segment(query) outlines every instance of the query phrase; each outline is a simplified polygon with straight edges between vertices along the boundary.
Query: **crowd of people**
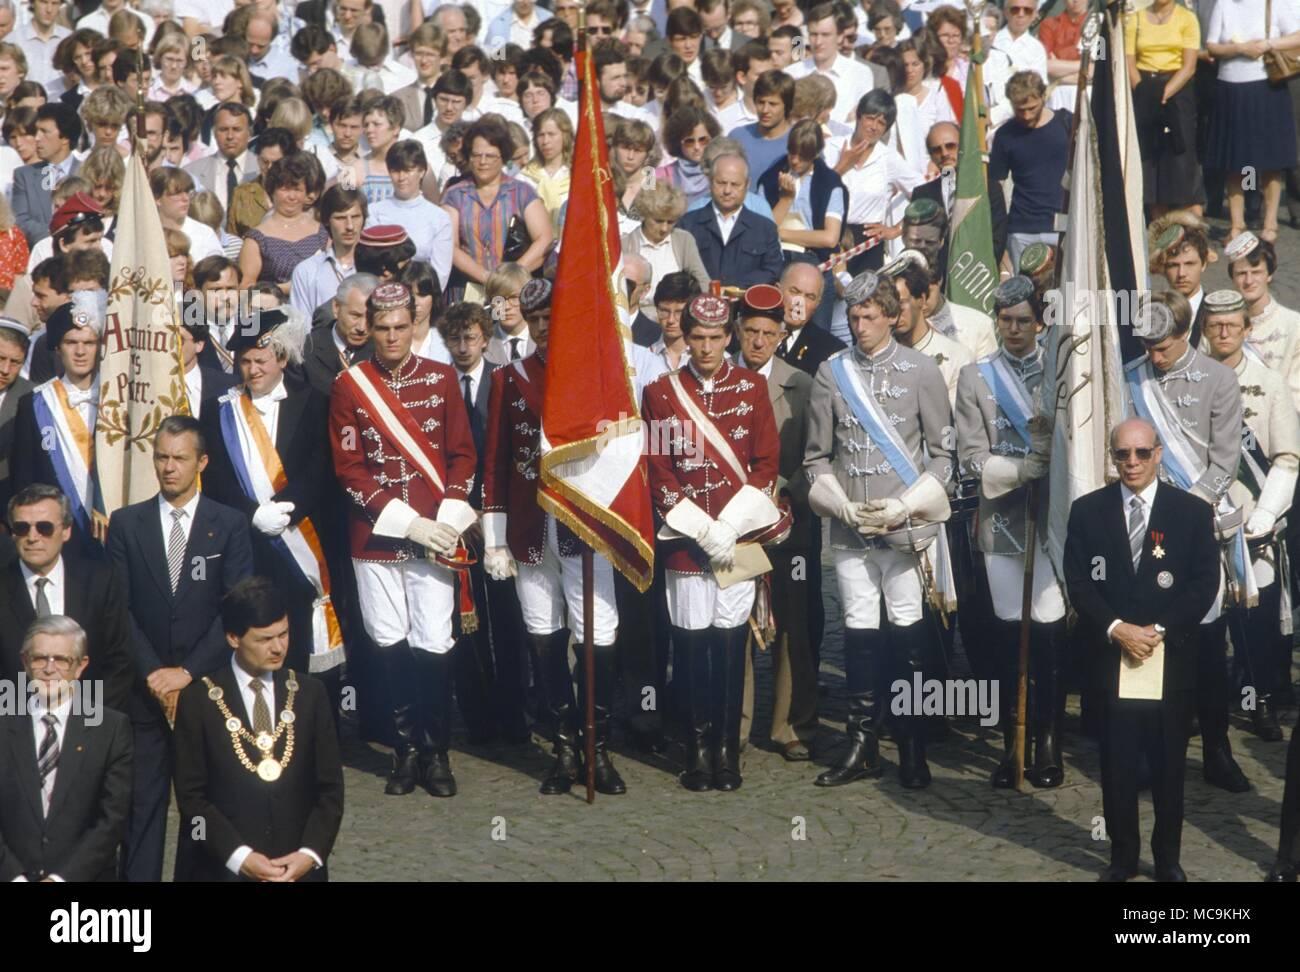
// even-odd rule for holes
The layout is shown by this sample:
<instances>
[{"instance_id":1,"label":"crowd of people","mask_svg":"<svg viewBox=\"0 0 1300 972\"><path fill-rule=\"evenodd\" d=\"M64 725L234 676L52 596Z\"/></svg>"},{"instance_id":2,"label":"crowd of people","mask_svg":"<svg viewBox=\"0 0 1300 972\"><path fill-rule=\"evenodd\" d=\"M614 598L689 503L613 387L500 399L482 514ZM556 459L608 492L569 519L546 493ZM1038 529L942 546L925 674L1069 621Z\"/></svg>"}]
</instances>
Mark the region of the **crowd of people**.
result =
<instances>
[{"instance_id":1,"label":"crowd of people","mask_svg":"<svg viewBox=\"0 0 1300 972\"><path fill-rule=\"evenodd\" d=\"M181 826L177 879L321 880L344 811L336 719L353 710L361 737L394 747L385 793L455 796L452 720L458 707L470 744L529 745L537 729L555 756L540 792L568 793L585 770L584 705L593 697L595 788L625 794L611 751L619 696L627 745L679 761L686 790L738 790L755 715L754 650L773 652L767 746L799 764L818 748L824 583L839 594L847 737L815 784L830 787L881 775L880 738L894 739L904 788L931 786L926 751L946 736L945 715L891 706L895 683L943 679L958 655L976 680L999 683L1004 750L991 785L1016 785L1015 694L1024 603L1030 604L1027 781L1042 789L1062 785L1065 696L1082 692L1081 730L1099 739L1112 881L1138 873L1138 788L1155 796L1154 874L1178 881L1186 744L1197 722L1206 783L1236 793L1251 788L1228 743L1237 699L1260 740L1282 741L1279 710L1292 705L1293 500L1300 463L1300 315L1271 296L1280 211L1300 214L1296 124L1300 87L1276 81L1300 51L1297 8L1267 0L1160 0L1123 18L1154 278L1138 355L1124 365L1130 417L1110 430L1116 482L1075 503L1061 576L1028 539L1047 502L1053 431L1034 416L1076 108L1090 97L1088 0L961 7L936 2L744 0L473 0L464 4L396 0L0 2L0 495L8 531L0 545L0 674L35 685L0 796L0 880L161 879L169 797L207 833ZM596 175L572 170L579 108L575 37L590 55L621 243L627 365L647 428L648 485L658 531L655 579L643 593L599 554L593 564L593 684L570 659L584 640L581 539L537 502L551 307L572 185ZM94 484L101 336L128 155L143 160L171 260L187 404L160 423L151 443L158 495L106 512ZM948 258L967 98L985 107L992 246L1002 276L987 312L947 299ZM1295 880L1300 845L1300 747L1293 732L1275 880ZM1124 673L1156 658L1164 680L1154 697L1130 698ZM92 723L74 704L77 684L101 685L110 719ZM1223 258L1233 287L1205 294L1202 274Z\"/></svg>"}]
</instances>

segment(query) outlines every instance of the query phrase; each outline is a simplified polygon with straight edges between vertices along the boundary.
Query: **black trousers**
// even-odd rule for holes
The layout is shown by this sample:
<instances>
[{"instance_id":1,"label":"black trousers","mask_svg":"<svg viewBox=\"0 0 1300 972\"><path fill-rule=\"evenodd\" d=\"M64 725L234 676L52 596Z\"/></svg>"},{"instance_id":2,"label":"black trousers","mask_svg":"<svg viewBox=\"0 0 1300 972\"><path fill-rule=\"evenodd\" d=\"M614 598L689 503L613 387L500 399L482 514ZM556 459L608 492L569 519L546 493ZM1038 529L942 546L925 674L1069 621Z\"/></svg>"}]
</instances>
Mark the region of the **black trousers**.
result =
<instances>
[{"instance_id":1,"label":"black trousers","mask_svg":"<svg viewBox=\"0 0 1300 972\"><path fill-rule=\"evenodd\" d=\"M1141 844L1138 811L1138 761L1144 755L1149 766L1155 822L1151 843L1155 865L1161 869L1179 864L1183 817L1185 765L1189 723L1195 702L1193 692L1168 692L1161 701L1121 700L1111 695L1105 700L1101 746L1101 766L1105 828L1111 843L1111 865L1133 869L1137 866Z\"/></svg>"},{"instance_id":2,"label":"black trousers","mask_svg":"<svg viewBox=\"0 0 1300 972\"><path fill-rule=\"evenodd\" d=\"M1227 655L1227 618L1222 616L1216 621L1198 626L1196 633L1197 667L1196 711L1200 725L1203 747L1206 752L1217 747L1230 748L1228 737L1229 716Z\"/></svg>"},{"instance_id":3,"label":"black trousers","mask_svg":"<svg viewBox=\"0 0 1300 972\"><path fill-rule=\"evenodd\" d=\"M634 732L657 732L663 729L662 706L665 700L663 683L659 632L667 630L656 609L657 591L654 583L643 595L617 569L613 574L619 620L617 639L618 649L617 656L621 672L624 696L626 725Z\"/></svg>"},{"instance_id":4,"label":"black trousers","mask_svg":"<svg viewBox=\"0 0 1300 972\"><path fill-rule=\"evenodd\" d=\"M1300 726L1293 728L1288 751L1285 775L1285 785L1282 806L1278 858L1279 862L1295 866L1300 862Z\"/></svg>"},{"instance_id":5,"label":"black trousers","mask_svg":"<svg viewBox=\"0 0 1300 972\"><path fill-rule=\"evenodd\" d=\"M172 752L170 731L163 720L150 718L143 721L133 720L132 791L120 863L121 879L130 882L160 882L162 878L167 816L172 778ZM182 820L180 829L183 844L189 832L191 822ZM178 853L177 870L183 872L182 853Z\"/></svg>"}]
</instances>

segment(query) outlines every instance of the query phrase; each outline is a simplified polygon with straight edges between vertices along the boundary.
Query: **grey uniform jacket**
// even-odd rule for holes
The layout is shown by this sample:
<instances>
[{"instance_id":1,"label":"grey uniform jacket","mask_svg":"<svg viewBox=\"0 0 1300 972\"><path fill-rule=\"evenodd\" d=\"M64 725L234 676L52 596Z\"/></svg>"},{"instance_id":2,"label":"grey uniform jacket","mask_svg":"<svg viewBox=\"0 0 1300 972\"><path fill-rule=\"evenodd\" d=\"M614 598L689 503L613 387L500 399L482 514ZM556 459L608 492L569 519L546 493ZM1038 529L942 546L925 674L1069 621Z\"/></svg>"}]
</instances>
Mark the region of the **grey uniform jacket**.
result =
<instances>
[{"instance_id":1,"label":"grey uniform jacket","mask_svg":"<svg viewBox=\"0 0 1300 972\"><path fill-rule=\"evenodd\" d=\"M1236 479L1241 447L1242 403L1237 377L1232 370L1190 347L1188 352L1164 374L1157 373L1156 381L1166 400L1180 420L1200 462L1207 470L1189 490L1214 506ZM1143 366L1149 359L1144 355L1126 366L1126 373ZM1162 481L1173 482L1163 466L1160 473ZM1137 414L1130 401L1130 414Z\"/></svg>"},{"instance_id":2,"label":"grey uniform jacket","mask_svg":"<svg viewBox=\"0 0 1300 972\"><path fill-rule=\"evenodd\" d=\"M983 488L984 466L994 455L1022 461L1030 450L1030 443L1023 439L998 403L977 363L964 366L959 373L957 388L956 423L960 468L963 474L980 479ZM1028 486L1023 485L992 499L988 498L985 487L980 490L977 540L979 549L986 554L1024 555L1026 545ZM1023 361L1001 349L981 361L1003 360L1008 364L1013 374L1019 376L1030 401L1043 379L1042 350ZM1047 491L1044 479L1039 481L1037 501L1040 509L1046 509Z\"/></svg>"},{"instance_id":3,"label":"grey uniform jacket","mask_svg":"<svg viewBox=\"0 0 1300 972\"><path fill-rule=\"evenodd\" d=\"M954 450L951 409L942 372L931 357L890 340L885 348L870 358L854 347L838 353L819 367L814 383L810 403L804 470L811 483L819 475L834 474L851 502L859 502L900 496L907 486L859 422L839 389L831 370L832 362L848 355L850 366L858 371L863 387L868 389L908 450L917 468L934 476L947 488L951 485ZM831 546L849 549L863 549L864 540L837 520L831 520Z\"/></svg>"},{"instance_id":4,"label":"grey uniform jacket","mask_svg":"<svg viewBox=\"0 0 1300 972\"><path fill-rule=\"evenodd\" d=\"M1247 517L1258 504L1279 519L1285 512L1294 493L1297 472L1300 468L1300 418L1295 409L1284 377L1248 355L1243 355L1235 370L1241 394L1243 420L1259 449L1271 464L1264 483L1255 483L1253 488L1239 477L1230 489L1230 498L1235 506L1244 506ZM1259 489L1265 487L1263 502Z\"/></svg>"}]
</instances>

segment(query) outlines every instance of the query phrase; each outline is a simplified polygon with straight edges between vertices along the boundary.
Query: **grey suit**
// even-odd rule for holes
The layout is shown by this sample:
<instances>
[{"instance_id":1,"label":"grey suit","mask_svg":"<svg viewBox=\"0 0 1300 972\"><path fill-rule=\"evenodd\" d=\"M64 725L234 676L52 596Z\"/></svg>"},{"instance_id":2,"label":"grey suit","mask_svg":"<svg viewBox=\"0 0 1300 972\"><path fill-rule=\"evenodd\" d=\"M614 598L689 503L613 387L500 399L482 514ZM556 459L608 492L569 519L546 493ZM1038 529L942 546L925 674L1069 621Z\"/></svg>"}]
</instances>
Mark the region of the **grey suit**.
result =
<instances>
[{"instance_id":1,"label":"grey suit","mask_svg":"<svg viewBox=\"0 0 1300 972\"><path fill-rule=\"evenodd\" d=\"M44 186L46 163L41 162L22 166L15 170L12 191L12 205L15 221L32 246L49 235L49 225L53 214L52 203L52 190ZM79 163L74 156L68 175L75 175L79 167Z\"/></svg>"},{"instance_id":2,"label":"grey suit","mask_svg":"<svg viewBox=\"0 0 1300 972\"><path fill-rule=\"evenodd\" d=\"M227 171L225 158L219 152L187 164L183 168L201 184L201 188L213 192L223 204L223 209L228 211L230 199L225 198L226 175ZM259 170L256 157L252 151L245 151L241 161L242 173L240 184L249 182L258 177Z\"/></svg>"},{"instance_id":3,"label":"grey suit","mask_svg":"<svg viewBox=\"0 0 1300 972\"><path fill-rule=\"evenodd\" d=\"M418 81L393 91L392 97L397 98L402 105L404 111L405 127L413 132L425 125L424 116L424 92L423 87Z\"/></svg>"},{"instance_id":4,"label":"grey suit","mask_svg":"<svg viewBox=\"0 0 1300 972\"><path fill-rule=\"evenodd\" d=\"M673 257L679 269L688 273L702 292L707 292L710 284L710 278L701 258L694 237L685 230L675 228L670 232L669 241ZM640 230L635 230L622 237L623 254L641 255L642 239Z\"/></svg>"},{"instance_id":5,"label":"grey suit","mask_svg":"<svg viewBox=\"0 0 1300 972\"><path fill-rule=\"evenodd\" d=\"M507 365L513 360L510 353L509 346L503 332L498 329L490 340L484 356L491 363L498 366ZM527 330L523 330L519 338L520 342L517 347L518 353L520 359L527 357L535 351L535 344L529 336Z\"/></svg>"},{"instance_id":6,"label":"grey suit","mask_svg":"<svg viewBox=\"0 0 1300 972\"><path fill-rule=\"evenodd\" d=\"M5 509L13 491L10 479L10 457L14 442L15 422L19 400L31 390L33 386L29 380L19 375L3 394L3 400L0 400L0 510Z\"/></svg>"},{"instance_id":7,"label":"grey suit","mask_svg":"<svg viewBox=\"0 0 1300 972\"><path fill-rule=\"evenodd\" d=\"M816 670L811 646L808 589L810 571L821 570L817 563L806 563L804 571L795 571L795 557L807 559L812 524L817 523L807 505L808 480L800 474L807 428L807 411L813 383L810 376L773 356L767 386L781 444L777 494L791 503L796 520L789 539L778 547L767 550L773 562L771 598L777 625L773 649L773 685L771 741L781 747L801 742L810 744L817 731ZM744 702L742 706L742 739L747 739L753 711L753 674L751 653L747 652Z\"/></svg>"}]
</instances>

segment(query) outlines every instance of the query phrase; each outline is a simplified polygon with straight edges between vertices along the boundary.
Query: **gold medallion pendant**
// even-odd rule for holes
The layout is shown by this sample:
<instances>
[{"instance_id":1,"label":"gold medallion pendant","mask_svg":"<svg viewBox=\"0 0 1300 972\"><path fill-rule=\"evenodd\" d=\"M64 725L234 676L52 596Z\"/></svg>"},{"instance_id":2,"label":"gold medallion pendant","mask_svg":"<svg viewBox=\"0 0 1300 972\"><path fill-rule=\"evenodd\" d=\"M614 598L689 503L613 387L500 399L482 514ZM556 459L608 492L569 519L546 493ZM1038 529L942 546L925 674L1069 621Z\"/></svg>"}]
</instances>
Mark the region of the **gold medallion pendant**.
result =
<instances>
[{"instance_id":1,"label":"gold medallion pendant","mask_svg":"<svg viewBox=\"0 0 1300 972\"><path fill-rule=\"evenodd\" d=\"M286 685L288 696L278 724L273 731L260 731L255 735L246 728L240 719L233 714L224 699L222 689L206 676L202 680L208 687L208 697L215 703L221 714L226 731L230 734L233 751L242 766L265 782L272 783L279 779L292 758L294 747L294 702L299 686L294 672L290 670ZM284 740L283 756L278 760L274 759L274 751L282 736ZM251 743L256 749L256 765L246 749L246 743Z\"/></svg>"},{"instance_id":2,"label":"gold medallion pendant","mask_svg":"<svg viewBox=\"0 0 1300 972\"><path fill-rule=\"evenodd\" d=\"M267 782L274 782L280 777L282 770L280 765L275 759L267 758L259 762L257 766L257 773L260 778Z\"/></svg>"},{"instance_id":3,"label":"gold medallion pendant","mask_svg":"<svg viewBox=\"0 0 1300 972\"><path fill-rule=\"evenodd\" d=\"M255 744L259 750L265 753L269 753L273 746L274 740L270 733L262 732L257 735L255 740Z\"/></svg>"}]
</instances>

